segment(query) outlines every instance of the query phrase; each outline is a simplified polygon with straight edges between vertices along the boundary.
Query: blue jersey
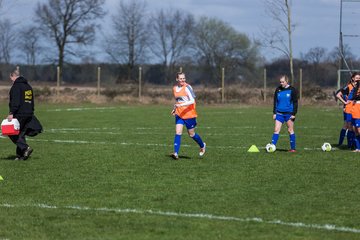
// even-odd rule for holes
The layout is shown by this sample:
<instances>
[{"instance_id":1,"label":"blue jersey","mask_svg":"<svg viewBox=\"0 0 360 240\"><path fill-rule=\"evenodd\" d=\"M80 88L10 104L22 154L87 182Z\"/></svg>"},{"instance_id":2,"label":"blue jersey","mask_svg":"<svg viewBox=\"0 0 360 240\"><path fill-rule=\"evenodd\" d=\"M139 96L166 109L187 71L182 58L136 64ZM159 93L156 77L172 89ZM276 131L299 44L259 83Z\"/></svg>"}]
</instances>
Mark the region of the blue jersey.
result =
<instances>
[{"instance_id":1,"label":"blue jersey","mask_svg":"<svg viewBox=\"0 0 360 240\"><path fill-rule=\"evenodd\" d=\"M350 90L349 91L347 98L347 100L354 100L359 101L360 99L359 85L354 86L352 83L353 88Z\"/></svg>"},{"instance_id":2,"label":"blue jersey","mask_svg":"<svg viewBox=\"0 0 360 240\"><path fill-rule=\"evenodd\" d=\"M295 116L297 112L298 104L297 92L295 88L291 86L284 88L280 86L275 90L274 97L274 105L273 112L274 114L279 113L290 114Z\"/></svg>"},{"instance_id":3,"label":"blue jersey","mask_svg":"<svg viewBox=\"0 0 360 240\"><path fill-rule=\"evenodd\" d=\"M355 96L355 92L354 92L356 87L353 82L354 81L350 81L346 84L347 85L337 91L336 94L339 92L343 93L342 94L343 99L346 101L348 100L352 100Z\"/></svg>"}]
</instances>

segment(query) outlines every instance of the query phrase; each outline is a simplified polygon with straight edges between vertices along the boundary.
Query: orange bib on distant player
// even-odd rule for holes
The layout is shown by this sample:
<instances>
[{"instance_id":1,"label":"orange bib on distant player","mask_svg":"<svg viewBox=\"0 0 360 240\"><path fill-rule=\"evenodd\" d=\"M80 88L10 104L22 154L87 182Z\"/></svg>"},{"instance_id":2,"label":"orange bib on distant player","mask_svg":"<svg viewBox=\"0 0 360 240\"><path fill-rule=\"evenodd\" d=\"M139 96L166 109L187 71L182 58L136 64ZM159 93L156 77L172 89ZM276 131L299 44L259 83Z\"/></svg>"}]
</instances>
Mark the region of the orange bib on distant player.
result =
<instances>
[{"instance_id":1,"label":"orange bib on distant player","mask_svg":"<svg viewBox=\"0 0 360 240\"><path fill-rule=\"evenodd\" d=\"M348 103L350 104L346 104L344 110L345 113L351 114L353 110L352 111L353 105L352 103ZM349 84L348 85L349 95L350 93L354 87L351 83Z\"/></svg>"},{"instance_id":2,"label":"orange bib on distant player","mask_svg":"<svg viewBox=\"0 0 360 240\"><path fill-rule=\"evenodd\" d=\"M360 119L360 101L355 101L354 105L353 103L347 104L350 105L352 106L352 112L351 110L352 118L355 119Z\"/></svg>"},{"instance_id":3,"label":"orange bib on distant player","mask_svg":"<svg viewBox=\"0 0 360 240\"><path fill-rule=\"evenodd\" d=\"M196 109L196 105L194 102L193 104L176 108L175 113L177 115L181 118L184 119L188 119L197 117ZM176 103L182 103L189 99L188 95L186 92L186 87L188 86L186 83L185 85L181 87L180 91L175 91L177 90L177 86L174 86L173 89L173 93L176 100Z\"/></svg>"}]
</instances>

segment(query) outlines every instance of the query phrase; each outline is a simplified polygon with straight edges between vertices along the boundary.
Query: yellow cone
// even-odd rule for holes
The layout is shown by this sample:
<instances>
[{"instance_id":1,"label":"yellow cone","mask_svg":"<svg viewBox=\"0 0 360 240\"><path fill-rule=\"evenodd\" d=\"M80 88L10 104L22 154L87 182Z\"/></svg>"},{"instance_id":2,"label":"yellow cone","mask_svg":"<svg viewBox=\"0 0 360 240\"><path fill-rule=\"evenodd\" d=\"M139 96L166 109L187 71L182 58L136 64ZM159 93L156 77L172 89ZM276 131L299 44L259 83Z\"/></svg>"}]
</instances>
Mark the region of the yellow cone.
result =
<instances>
[{"instance_id":1,"label":"yellow cone","mask_svg":"<svg viewBox=\"0 0 360 240\"><path fill-rule=\"evenodd\" d=\"M3 180L3 178L0 174L0 180Z\"/></svg>"},{"instance_id":2,"label":"yellow cone","mask_svg":"<svg viewBox=\"0 0 360 240\"><path fill-rule=\"evenodd\" d=\"M252 145L248 150L248 152L260 152L256 145Z\"/></svg>"}]
</instances>

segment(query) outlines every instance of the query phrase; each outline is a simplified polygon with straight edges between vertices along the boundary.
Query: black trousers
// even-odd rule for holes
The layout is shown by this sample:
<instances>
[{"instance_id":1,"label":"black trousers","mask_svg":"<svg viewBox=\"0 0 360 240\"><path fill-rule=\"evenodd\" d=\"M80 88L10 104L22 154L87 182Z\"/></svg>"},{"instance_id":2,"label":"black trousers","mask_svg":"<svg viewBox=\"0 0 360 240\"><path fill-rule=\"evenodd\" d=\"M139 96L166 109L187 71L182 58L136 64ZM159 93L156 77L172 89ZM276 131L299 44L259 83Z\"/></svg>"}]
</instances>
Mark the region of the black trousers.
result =
<instances>
[{"instance_id":1,"label":"black trousers","mask_svg":"<svg viewBox=\"0 0 360 240\"><path fill-rule=\"evenodd\" d=\"M27 148L28 148L28 144L26 142L26 136L25 138L28 129L27 126L30 121L31 121L32 117L33 116L28 116L30 117L17 117L18 120L20 124L20 131L19 135L9 135L9 137L14 144L16 144L16 155L19 156L23 156L24 153Z\"/></svg>"}]
</instances>

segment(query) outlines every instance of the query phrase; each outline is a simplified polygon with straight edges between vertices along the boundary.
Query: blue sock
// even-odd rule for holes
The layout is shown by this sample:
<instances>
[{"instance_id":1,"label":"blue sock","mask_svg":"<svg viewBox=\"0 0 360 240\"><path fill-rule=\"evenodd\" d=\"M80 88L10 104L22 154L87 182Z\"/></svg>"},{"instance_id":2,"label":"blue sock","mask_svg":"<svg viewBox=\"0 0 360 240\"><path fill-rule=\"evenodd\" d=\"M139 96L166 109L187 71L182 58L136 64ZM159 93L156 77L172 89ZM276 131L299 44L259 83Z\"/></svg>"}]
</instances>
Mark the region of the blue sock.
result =
<instances>
[{"instance_id":1,"label":"blue sock","mask_svg":"<svg viewBox=\"0 0 360 240\"><path fill-rule=\"evenodd\" d=\"M174 153L177 153L178 154L180 149L181 141L181 136L183 135L177 135L176 133L174 140Z\"/></svg>"},{"instance_id":2,"label":"blue sock","mask_svg":"<svg viewBox=\"0 0 360 240\"><path fill-rule=\"evenodd\" d=\"M354 131L350 131L350 129L347 134L347 144L348 148L351 148L353 145L355 141L355 135Z\"/></svg>"},{"instance_id":3,"label":"blue sock","mask_svg":"<svg viewBox=\"0 0 360 240\"><path fill-rule=\"evenodd\" d=\"M192 137L194 141L196 141L200 147L201 148L205 147L204 146L204 143L201 138L196 132L195 135Z\"/></svg>"},{"instance_id":4,"label":"blue sock","mask_svg":"<svg viewBox=\"0 0 360 240\"><path fill-rule=\"evenodd\" d=\"M339 140L338 145L342 145L343 143L343 141L345 137L347 129L341 129Z\"/></svg>"},{"instance_id":5,"label":"blue sock","mask_svg":"<svg viewBox=\"0 0 360 240\"><path fill-rule=\"evenodd\" d=\"M274 133L272 136L272 138L271 143L275 145L276 145L279 138L279 134Z\"/></svg>"},{"instance_id":6,"label":"blue sock","mask_svg":"<svg viewBox=\"0 0 360 240\"><path fill-rule=\"evenodd\" d=\"M359 150L360 150L360 136L356 136L355 139L356 149Z\"/></svg>"},{"instance_id":7,"label":"blue sock","mask_svg":"<svg viewBox=\"0 0 360 240\"><path fill-rule=\"evenodd\" d=\"M289 135L290 139L290 146L292 150L295 150L296 148L296 136L294 132L293 134L291 134Z\"/></svg>"}]
</instances>

